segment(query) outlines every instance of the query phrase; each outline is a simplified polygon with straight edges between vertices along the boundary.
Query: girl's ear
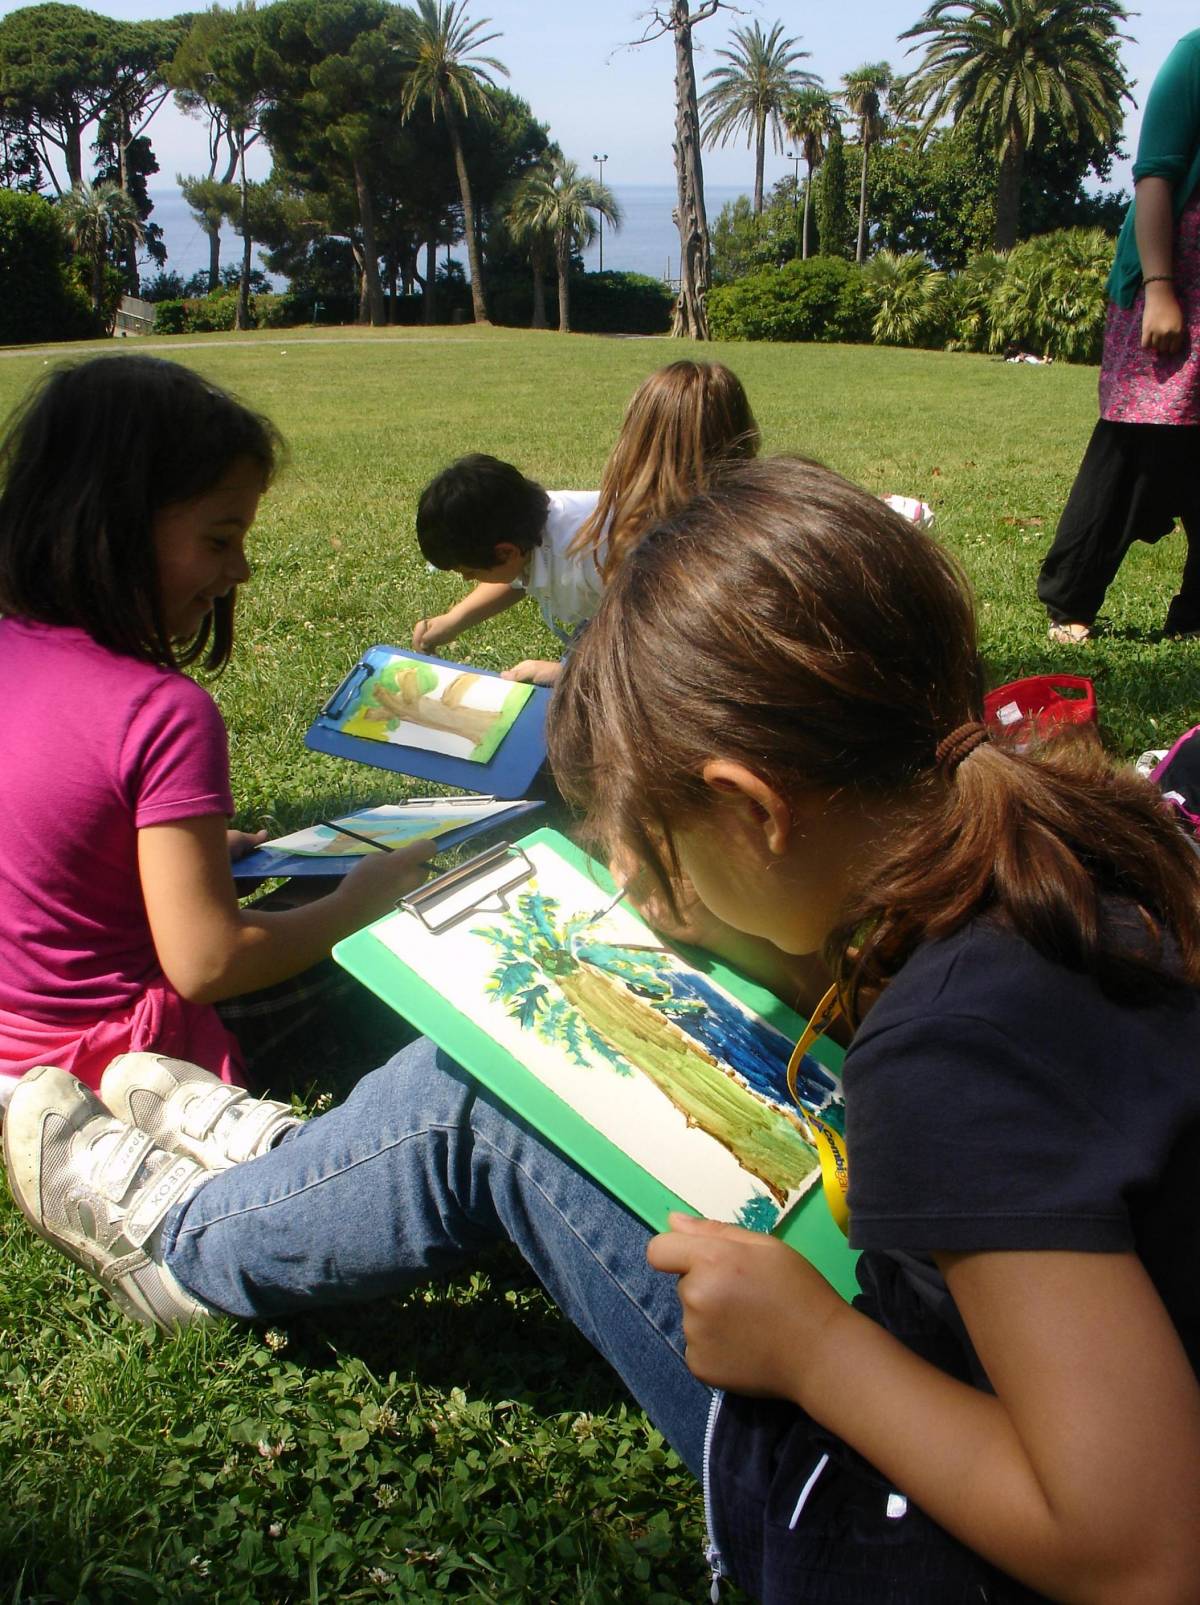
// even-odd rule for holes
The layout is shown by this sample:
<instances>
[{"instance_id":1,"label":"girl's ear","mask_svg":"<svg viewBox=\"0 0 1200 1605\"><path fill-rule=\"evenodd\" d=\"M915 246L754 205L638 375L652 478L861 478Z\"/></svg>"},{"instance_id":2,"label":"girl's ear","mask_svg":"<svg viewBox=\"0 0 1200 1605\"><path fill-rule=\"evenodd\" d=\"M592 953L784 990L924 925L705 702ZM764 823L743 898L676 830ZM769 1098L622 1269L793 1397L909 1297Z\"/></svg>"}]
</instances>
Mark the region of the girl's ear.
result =
<instances>
[{"instance_id":1,"label":"girl's ear","mask_svg":"<svg viewBox=\"0 0 1200 1605\"><path fill-rule=\"evenodd\" d=\"M749 812L752 820L762 832L769 854L780 857L787 849L793 829L792 809L785 799L757 774L738 761L713 759L705 764L702 774L704 783L731 802L740 802Z\"/></svg>"},{"instance_id":2,"label":"girl's ear","mask_svg":"<svg viewBox=\"0 0 1200 1605\"><path fill-rule=\"evenodd\" d=\"M515 557L525 555L515 543L504 541L496 543L494 547L494 560L492 566L497 567L510 561Z\"/></svg>"}]
</instances>

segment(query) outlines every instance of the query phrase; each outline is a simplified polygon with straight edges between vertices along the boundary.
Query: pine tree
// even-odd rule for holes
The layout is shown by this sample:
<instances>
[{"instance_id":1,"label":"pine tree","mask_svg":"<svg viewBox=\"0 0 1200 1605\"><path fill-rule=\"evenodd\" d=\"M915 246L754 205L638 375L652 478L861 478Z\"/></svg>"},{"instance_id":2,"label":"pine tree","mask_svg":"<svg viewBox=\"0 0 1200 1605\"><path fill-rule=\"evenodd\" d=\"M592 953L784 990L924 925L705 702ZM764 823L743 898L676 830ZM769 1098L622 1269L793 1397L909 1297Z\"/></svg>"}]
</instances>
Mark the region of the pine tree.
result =
<instances>
[{"instance_id":1,"label":"pine tree","mask_svg":"<svg viewBox=\"0 0 1200 1605\"><path fill-rule=\"evenodd\" d=\"M850 257L852 249L853 217L848 196L846 159L844 141L839 127L835 126L830 133L826 156L820 170L816 197L820 255Z\"/></svg>"}]
</instances>

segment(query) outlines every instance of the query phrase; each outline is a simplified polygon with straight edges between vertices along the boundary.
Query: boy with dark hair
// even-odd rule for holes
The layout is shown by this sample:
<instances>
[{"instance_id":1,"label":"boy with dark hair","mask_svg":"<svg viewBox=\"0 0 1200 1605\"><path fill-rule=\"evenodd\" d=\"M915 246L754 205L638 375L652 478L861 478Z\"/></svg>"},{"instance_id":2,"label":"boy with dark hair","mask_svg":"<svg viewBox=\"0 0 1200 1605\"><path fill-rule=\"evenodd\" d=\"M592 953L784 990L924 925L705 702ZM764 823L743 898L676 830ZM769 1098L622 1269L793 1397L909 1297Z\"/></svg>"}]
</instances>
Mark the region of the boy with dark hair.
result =
<instances>
[{"instance_id":1,"label":"boy with dark hair","mask_svg":"<svg viewBox=\"0 0 1200 1605\"><path fill-rule=\"evenodd\" d=\"M435 568L454 571L475 585L469 595L444 614L419 621L412 635L413 649L426 652L454 640L463 631L510 608L527 594L534 598L548 627L566 646L597 610L604 583L594 551L572 556L568 550L580 526L596 508L598 491L546 491L512 465L485 454L470 454L449 465L424 489L417 508L417 538L423 555ZM551 685L561 665L550 660L525 660L506 671L506 678Z\"/></svg>"}]
</instances>

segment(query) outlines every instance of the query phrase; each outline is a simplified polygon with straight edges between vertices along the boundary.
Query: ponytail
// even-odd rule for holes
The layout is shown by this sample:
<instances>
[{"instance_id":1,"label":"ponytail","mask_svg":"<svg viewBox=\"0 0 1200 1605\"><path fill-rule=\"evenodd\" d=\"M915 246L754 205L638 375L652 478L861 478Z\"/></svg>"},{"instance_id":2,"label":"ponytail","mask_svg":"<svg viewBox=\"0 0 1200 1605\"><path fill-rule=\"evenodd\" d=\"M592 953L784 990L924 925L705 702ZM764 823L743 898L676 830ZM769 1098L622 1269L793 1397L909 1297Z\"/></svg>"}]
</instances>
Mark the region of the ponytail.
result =
<instances>
[{"instance_id":1,"label":"ponytail","mask_svg":"<svg viewBox=\"0 0 1200 1605\"><path fill-rule=\"evenodd\" d=\"M935 771L912 798L908 824L898 831L830 943L829 952L852 1018L861 1013L861 1000L887 983L920 943L946 937L978 913L991 912L1052 962L1092 975L1106 994L1125 1003L1147 1002L1179 984L1200 985L1200 859L1174 823L1153 786L1134 771L1113 766L1092 731L1075 727L1024 753L999 729L961 761L950 776Z\"/></svg>"}]
</instances>

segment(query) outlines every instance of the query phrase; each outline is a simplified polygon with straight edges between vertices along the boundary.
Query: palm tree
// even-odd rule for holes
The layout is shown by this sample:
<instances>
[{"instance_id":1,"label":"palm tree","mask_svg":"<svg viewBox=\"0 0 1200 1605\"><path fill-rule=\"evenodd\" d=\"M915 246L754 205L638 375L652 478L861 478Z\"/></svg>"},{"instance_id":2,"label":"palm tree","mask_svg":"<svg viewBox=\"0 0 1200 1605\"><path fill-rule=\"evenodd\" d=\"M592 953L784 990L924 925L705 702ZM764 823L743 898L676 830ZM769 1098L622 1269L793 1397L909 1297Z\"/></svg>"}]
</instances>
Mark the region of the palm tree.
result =
<instances>
[{"instance_id":1,"label":"palm tree","mask_svg":"<svg viewBox=\"0 0 1200 1605\"><path fill-rule=\"evenodd\" d=\"M924 57L905 85L905 104L924 119L922 133L946 113L956 122L965 112L974 114L982 146L998 163L995 246L1004 251L1017 242L1024 155L1051 118L1061 123L1070 138L1112 145L1122 127L1122 99L1131 99L1130 86L1118 59L1119 26L1129 15L1117 0L935 0L919 21L899 37L924 41Z\"/></svg>"},{"instance_id":2,"label":"palm tree","mask_svg":"<svg viewBox=\"0 0 1200 1605\"><path fill-rule=\"evenodd\" d=\"M502 221L503 227L514 246L523 245L529 257L533 281L531 328L544 330L547 326L545 295L545 277L547 269L555 254L554 232L545 222L535 217L535 208L527 208L524 190L532 175L527 172L521 182L509 197Z\"/></svg>"},{"instance_id":3,"label":"palm tree","mask_svg":"<svg viewBox=\"0 0 1200 1605\"><path fill-rule=\"evenodd\" d=\"M90 260L92 308L97 315L101 313L104 296L104 265L111 251L123 249L129 239L140 243L144 237L135 201L116 184L107 182L94 185L82 179L76 186L62 196L57 206L68 239L76 253Z\"/></svg>"},{"instance_id":4,"label":"palm tree","mask_svg":"<svg viewBox=\"0 0 1200 1605\"><path fill-rule=\"evenodd\" d=\"M835 123L835 109L833 101L823 89L808 86L790 99L783 112L783 122L787 133L799 146L807 166L807 181L805 189L802 232L802 260L809 256L809 221L814 171L825 158L826 138Z\"/></svg>"},{"instance_id":5,"label":"palm tree","mask_svg":"<svg viewBox=\"0 0 1200 1605\"><path fill-rule=\"evenodd\" d=\"M704 80L714 85L700 96L705 144L724 146L733 137L745 131L748 145L755 147L755 182L753 207L756 217L763 211L766 131L769 124L776 150L782 150L782 119L788 100L804 87L818 88L820 80L813 74L799 70L793 64L811 53L796 48L796 38L782 38L783 24L777 22L767 36L756 21L750 27L733 29L734 49L714 52L729 64L709 71Z\"/></svg>"},{"instance_id":6,"label":"palm tree","mask_svg":"<svg viewBox=\"0 0 1200 1605\"><path fill-rule=\"evenodd\" d=\"M867 64L842 77L847 108L858 123L862 162L860 188L859 221L856 254L856 260L860 263L864 260L866 240L866 204L868 165L870 148L879 138L883 130L882 98L891 84L892 76L890 66L885 62Z\"/></svg>"},{"instance_id":7,"label":"palm tree","mask_svg":"<svg viewBox=\"0 0 1200 1605\"><path fill-rule=\"evenodd\" d=\"M422 103L428 103L433 119L444 118L451 144L462 204L475 322L488 323L483 273L471 187L463 152L462 121L476 114L490 121L494 115L490 92L497 88L492 73L508 74L507 68L494 58L477 53L500 34L479 35L490 19L469 23L466 18L466 0L417 0L404 49L411 59L401 98L402 119L407 120Z\"/></svg>"},{"instance_id":8,"label":"palm tree","mask_svg":"<svg viewBox=\"0 0 1200 1605\"><path fill-rule=\"evenodd\" d=\"M569 332L569 273L571 253L591 243L598 229L593 213L600 214L614 231L621 226L621 213L611 189L579 171L577 164L554 152L547 163L528 172L516 191L508 213L508 225L515 238L553 237L558 278L559 332Z\"/></svg>"}]
</instances>

